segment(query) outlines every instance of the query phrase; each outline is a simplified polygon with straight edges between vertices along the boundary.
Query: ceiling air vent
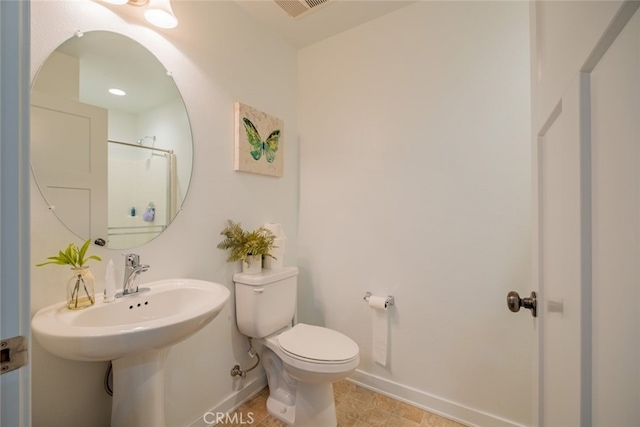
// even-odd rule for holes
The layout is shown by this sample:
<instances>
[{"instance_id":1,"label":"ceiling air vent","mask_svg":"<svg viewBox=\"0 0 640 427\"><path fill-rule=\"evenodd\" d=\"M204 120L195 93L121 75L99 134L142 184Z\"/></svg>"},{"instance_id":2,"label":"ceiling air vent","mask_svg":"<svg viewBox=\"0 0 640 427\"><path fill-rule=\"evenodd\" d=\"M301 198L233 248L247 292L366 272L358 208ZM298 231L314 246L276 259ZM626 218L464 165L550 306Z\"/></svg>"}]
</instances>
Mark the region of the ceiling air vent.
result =
<instances>
[{"instance_id":1,"label":"ceiling air vent","mask_svg":"<svg viewBox=\"0 0 640 427\"><path fill-rule=\"evenodd\" d=\"M321 5L329 2L331 0L274 0L287 14L294 18L299 16Z\"/></svg>"}]
</instances>

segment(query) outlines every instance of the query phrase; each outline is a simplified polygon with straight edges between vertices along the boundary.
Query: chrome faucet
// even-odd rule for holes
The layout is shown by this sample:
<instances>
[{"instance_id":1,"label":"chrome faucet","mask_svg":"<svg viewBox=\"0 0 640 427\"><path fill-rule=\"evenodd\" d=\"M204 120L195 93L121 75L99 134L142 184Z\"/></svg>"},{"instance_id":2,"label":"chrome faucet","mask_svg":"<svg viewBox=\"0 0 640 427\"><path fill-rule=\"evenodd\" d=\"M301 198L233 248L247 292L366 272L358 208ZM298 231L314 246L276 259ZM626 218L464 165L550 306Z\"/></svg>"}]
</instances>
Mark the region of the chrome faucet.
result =
<instances>
[{"instance_id":1,"label":"chrome faucet","mask_svg":"<svg viewBox=\"0 0 640 427\"><path fill-rule=\"evenodd\" d=\"M149 269L150 265L141 265L139 262L139 255L135 254L124 254L125 258L125 266L122 296L138 293L138 288L136 279L141 273L145 272Z\"/></svg>"}]
</instances>

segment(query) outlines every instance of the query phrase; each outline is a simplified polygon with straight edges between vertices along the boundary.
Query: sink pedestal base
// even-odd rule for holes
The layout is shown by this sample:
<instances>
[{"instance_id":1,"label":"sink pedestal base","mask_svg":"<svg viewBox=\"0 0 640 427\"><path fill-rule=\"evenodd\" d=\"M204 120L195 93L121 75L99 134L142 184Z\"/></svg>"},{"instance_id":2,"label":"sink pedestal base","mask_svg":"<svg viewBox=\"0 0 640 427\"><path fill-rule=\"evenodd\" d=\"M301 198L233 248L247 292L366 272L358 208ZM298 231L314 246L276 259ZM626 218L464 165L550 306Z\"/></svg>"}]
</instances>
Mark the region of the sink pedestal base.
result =
<instances>
[{"instance_id":1,"label":"sink pedestal base","mask_svg":"<svg viewBox=\"0 0 640 427\"><path fill-rule=\"evenodd\" d=\"M112 361L113 375L113 393L111 427L134 427L145 426L164 427L165 423L164 416L164 365L168 349L152 350L135 355L121 358Z\"/></svg>"}]
</instances>

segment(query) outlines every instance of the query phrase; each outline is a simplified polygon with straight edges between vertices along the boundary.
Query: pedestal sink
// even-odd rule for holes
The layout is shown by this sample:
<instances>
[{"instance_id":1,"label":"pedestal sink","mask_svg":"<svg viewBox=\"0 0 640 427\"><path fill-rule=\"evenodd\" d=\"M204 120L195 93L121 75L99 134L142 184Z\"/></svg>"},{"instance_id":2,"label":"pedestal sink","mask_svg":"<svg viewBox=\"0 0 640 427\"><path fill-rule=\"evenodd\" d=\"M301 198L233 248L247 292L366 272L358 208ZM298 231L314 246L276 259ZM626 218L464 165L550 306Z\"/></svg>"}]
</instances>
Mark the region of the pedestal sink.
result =
<instances>
[{"instance_id":1,"label":"pedestal sink","mask_svg":"<svg viewBox=\"0 0 640 427\"><path fill-rule=\"evenodd\" d=\"M145 284L138 294L125 296L107 304L98 296L95 306L75 311L67 309L65 302L52 305L37 312L32 320L32 330L39 343L48 351L62 358L80 361L112 361L114 390L111 425L117 427L151 426L158 427L164 426L164 362L168 348L194 334L210 322L218 315L229 298L230 292L225 286L212 282L190 279L170 279Z\"/></svg>"}]
</instances>

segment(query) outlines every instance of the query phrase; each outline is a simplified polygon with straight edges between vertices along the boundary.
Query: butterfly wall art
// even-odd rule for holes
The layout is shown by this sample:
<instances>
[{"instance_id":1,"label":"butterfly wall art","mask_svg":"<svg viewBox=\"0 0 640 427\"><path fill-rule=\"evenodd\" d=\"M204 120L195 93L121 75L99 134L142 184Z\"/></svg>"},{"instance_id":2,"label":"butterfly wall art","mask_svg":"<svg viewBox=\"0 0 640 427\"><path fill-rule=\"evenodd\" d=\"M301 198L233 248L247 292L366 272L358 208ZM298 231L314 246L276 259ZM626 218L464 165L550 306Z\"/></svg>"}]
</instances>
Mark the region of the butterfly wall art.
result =
<instances>
[{"instance_id":1,"label":"butterfly wall art","mask_svg":"<svg viewBox=\"0 0 640 427\"><path fill-rule=\"evenodd\" d=\"M236 102L235 107L235 161L234 170L279 177L283 176L283 121L242 103Z\"/></svg>"}]
</instances>

